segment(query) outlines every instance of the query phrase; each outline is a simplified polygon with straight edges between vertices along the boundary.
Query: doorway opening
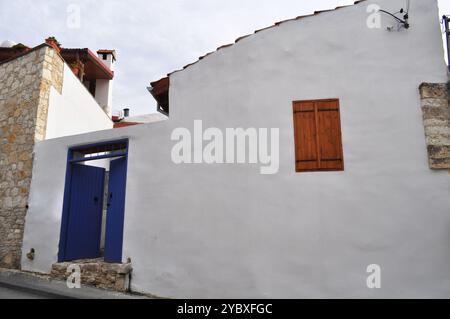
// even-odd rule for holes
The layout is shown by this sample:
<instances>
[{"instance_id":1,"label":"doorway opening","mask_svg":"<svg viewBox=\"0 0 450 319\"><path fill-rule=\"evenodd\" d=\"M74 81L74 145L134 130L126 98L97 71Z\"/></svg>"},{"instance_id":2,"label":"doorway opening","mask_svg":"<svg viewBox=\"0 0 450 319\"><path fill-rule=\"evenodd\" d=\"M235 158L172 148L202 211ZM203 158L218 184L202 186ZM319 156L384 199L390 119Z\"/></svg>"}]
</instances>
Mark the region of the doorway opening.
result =
<instances>
[{"instance_id":1,"label":"doorway opening","mask_svg":"<svg viewBox=\"0 0 450 319\"><path fill-rule=\"evenodd\" d=\"M122 263L122 250L127 168L128 154L128 140L120 140L70 148L68 154L65 189L58 258L58 262L88 259L95 259L103 257L106 262L117 263Z\"/></svg>"}]
</instances>

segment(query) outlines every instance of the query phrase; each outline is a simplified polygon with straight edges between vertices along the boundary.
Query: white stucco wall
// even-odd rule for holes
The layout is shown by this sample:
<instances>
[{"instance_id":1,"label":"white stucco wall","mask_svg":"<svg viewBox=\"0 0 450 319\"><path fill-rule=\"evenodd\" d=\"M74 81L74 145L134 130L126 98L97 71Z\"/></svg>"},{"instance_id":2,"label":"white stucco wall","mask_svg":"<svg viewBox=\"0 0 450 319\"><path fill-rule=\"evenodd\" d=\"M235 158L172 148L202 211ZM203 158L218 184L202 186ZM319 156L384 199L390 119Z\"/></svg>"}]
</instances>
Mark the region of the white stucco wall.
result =
<instances>
[{"instance_id":1,"label":"white stucco wall","mask_svg":"<svg viewBox=\"0 0 450 319\"><path fill-rule=\"evenodd\" d=\"M123 259L131 258L133 265L132 289L167 297L263 297L375 297L450 297L450 174L445 171L431 171L428 166L418 87L423 82L447 82L447 74L443 53L436 0L411 0L411 30L389 33L385 29L371 30L366 27L366 6L371 3L380 3L385 10L396 11L405 3L401 0L378 0L289 23L267 30L207 57L189 68L171 76L170 103L171 114L168 121L41 142L37 144L29 210L25 226L24 254L33 246L36 250L36 260L30 263L24 255L22 266L27 270L48 272L56 260L59 238L67 150L69 146L128 137L130 141L125 219ZM202 119L205 127L231 128L242 127L280 128L280 169L277 175L259 175L259 165L174 165L170 159L172 129L180 126L192 129L194 119ZM295 173L292 100L340 98L345 172ZM382 268L382 289L372 290L366 287L366 266L378 263Z\"/></svg>"},{"instance_id":2,"label":"white stucco wall","mask_svg":"<svg viewBox=\"0 0 450 319\"><path fill-rule=\"evenodd\" d=\"M95 98L98 103L103 109L108 116L112 117L112 100L113 84L113 80L98 79L97 81L96 79L96 91Z\"/></svg>"},{"instance_id":3,"label":"white stucco wall","mask_svg":"<svg viewBox=\"0 0 450 319\"><path fill-rule=\"evenodd\" d=\"M52 87L50 91L48 115L46 135L46 139L74 135L113 128L113 124L111 120L84 86L75 76L68 65L64 63L64 79L63 83L62 94L60 94Z\"/></svg>"},{"instance_id":4,"label":"white stucco wall","mask_svg":"<svg viewBox=\"0 0 450 319\"><path fill-rule=\"evenodd\" d=\"M95 98L99 104L108 115L110 117L112 116L112 112L113 100L112 102L113 94L113 85L114 79L109 80L103 79L96 79L96 87ZM113 54L106 54L106 60L103 59L103 54L98 54L99 59L112 71L114 72L116 63L113 57Z\"/></svg>"}]
</instances>

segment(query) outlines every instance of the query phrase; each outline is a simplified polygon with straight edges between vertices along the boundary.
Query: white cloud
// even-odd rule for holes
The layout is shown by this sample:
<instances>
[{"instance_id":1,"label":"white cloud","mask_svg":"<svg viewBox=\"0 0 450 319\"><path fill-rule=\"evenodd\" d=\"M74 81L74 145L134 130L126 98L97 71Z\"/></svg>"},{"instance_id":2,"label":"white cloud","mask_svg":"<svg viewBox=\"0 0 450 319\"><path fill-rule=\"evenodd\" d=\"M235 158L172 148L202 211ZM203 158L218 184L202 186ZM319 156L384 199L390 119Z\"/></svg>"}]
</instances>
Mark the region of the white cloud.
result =
<instances>
[{"instance_id":1,"label":"white cloud","mask_svg":"<svg viewBox=\"0 0 450 319\"><path fill-rule=\"evenodd\" d=\"M126 106L131 107L133 114L152 113L155 109L154 100L146 90L148 83L162 77L166 74L196 60L200 56L224 44L233 42L236 38L272 24L273 22L313 12L315 10L329 9L338 6L352 4L351 0L273 0L269 1L253 0L169 0L165 1L147 0L64 0L60 1L38 0L0 0L0 19L2 26L0 33L0 40L9 39L32 46L40 44L47 36L54 35L66 47L88 47L94 50L102 48L110 48L118 50L118 60L114 96L114 108L118 110ZM81 10L81 29L71 29L67 27L67 7L71 4L78 4ZM440 0L442 12L450 13L450 1Z\"/></svg>"}]
</instances>

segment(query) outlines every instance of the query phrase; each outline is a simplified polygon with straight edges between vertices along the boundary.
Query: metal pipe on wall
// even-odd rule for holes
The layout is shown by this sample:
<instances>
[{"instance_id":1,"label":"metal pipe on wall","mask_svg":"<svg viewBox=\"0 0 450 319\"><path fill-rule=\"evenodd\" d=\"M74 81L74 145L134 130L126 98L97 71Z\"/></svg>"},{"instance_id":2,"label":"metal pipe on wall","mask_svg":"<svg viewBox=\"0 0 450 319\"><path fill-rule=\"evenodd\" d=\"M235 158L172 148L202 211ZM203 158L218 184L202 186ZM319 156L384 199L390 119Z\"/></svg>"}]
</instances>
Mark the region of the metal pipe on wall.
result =
<instances>
[{"instance_id":1,"label":"metal pipe on wall","mask_svg":"<svg viewBox=\"0 0 450 319\"><path fill-rule=\"evenodd\" d=\"M447 53L448 59L449 69L450 71L450 16L443 15L443 20L445 25L445 29L447 44Z\"/></svg>"}]
</instances>

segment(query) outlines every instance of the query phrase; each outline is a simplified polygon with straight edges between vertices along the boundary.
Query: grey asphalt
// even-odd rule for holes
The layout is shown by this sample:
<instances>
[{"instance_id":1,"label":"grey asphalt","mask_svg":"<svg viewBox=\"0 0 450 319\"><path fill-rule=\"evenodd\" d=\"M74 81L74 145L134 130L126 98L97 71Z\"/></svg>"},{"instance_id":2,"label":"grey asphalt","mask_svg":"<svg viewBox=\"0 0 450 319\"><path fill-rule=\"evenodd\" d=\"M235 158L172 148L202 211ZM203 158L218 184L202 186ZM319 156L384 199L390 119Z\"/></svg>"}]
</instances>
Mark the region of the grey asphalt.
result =
<instances>
[{"instance_id":1,"label":"grey asphalt","mask_svg":"<svg viewBox=\"0 0 450 319\"><path fill-rule=\"evenodd\" d=\"M0 284L0 299L48 299L49 297L41 295L40 294L27 291L11 287L7 288L8 287L2 287Z\"/></svg>"},{"instance_id":2,"label":"grey asphalt","mask_svg":"<svg viewBox=\"0 0 450 319\"><path fill-rule=\"evenodd\" d=\"M149 299L145 296L136 294L128 294L105 290L83 285L79 289L75 288L71 289L67 287L66 282L37 276L32 274L17 271L0 269L0 299Z\"/></svg>"}]
</instances>

